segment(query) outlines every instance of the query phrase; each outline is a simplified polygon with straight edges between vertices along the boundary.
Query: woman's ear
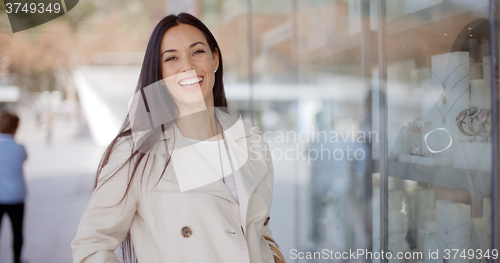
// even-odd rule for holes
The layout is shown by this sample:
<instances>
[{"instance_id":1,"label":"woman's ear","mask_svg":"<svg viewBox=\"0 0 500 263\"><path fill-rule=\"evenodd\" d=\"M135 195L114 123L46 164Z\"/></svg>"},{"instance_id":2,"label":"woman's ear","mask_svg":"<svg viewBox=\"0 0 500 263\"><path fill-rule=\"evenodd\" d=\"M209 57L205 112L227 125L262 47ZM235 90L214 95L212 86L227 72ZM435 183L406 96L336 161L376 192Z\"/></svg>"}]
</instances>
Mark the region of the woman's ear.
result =
<instances>
[{"instance_id":1,"label":"woman's ear","mask_svg":"<svg viewBox=\"0 0 500 263\"><path fill-rule=\"evenodd\" d=\"M215 70L217 70L219 65L219 52L217 48L215 48L215 51L213 53L213 57Z\"/></svg>"}]
</instances>

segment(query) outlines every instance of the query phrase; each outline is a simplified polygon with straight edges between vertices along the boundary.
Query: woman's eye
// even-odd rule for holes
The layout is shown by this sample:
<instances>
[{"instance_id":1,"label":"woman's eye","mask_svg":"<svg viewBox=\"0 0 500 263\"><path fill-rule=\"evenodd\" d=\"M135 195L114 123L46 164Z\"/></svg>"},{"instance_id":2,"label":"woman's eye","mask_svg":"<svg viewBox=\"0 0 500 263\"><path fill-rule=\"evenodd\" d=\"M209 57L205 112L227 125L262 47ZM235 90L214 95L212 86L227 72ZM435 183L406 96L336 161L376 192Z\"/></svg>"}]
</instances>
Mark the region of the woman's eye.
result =
<instances>
[{"instance_id":1,"label":"woman's eye","mask_svg":"<svg viewBox=\"0 0 500 263\"><path fill-rule=\"evenodd\" d=\"M198 50L194 52L195 55L200 53L204 53L206 51L200 50Z\"/></svg>"},{"instance_id":2,"label":"woman's eye","mask_svg":"<svg viewBox=\"0 0 500 263\"><path fill-rule=\"evenodd\" d=\"M170 57L166 59L165 62L170 61L175 59L175 57Z\"/></svg>"}]
</instances>

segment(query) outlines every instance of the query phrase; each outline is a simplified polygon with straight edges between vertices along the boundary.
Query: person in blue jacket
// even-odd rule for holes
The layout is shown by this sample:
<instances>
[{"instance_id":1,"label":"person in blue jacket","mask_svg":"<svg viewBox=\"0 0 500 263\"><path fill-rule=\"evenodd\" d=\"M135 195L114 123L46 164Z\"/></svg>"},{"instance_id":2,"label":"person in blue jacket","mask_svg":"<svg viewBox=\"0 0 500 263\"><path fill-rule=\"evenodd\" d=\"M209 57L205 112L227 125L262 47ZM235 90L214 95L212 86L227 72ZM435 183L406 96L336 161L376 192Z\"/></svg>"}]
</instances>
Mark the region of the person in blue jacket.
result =
<instances>
[{"instance_id":1,"label":"person in blue jacket","mask_svg":"<svg viewBox=\"0 0 500 263\"><path fill-rule=\"evenodd\" d=\"M27 158L27 155L24 146L17 144L14 140L14 136L17 130L19 123L19 117L10 113L4 112L0 117L0 230L1 228L1 219L6 212L11 221L13 236L14 263L21 263L21 253L23 242L23 228L24 206L24 201L26 194L26 188L23 171L23 164Z\"/></svg>"}]
</instances>

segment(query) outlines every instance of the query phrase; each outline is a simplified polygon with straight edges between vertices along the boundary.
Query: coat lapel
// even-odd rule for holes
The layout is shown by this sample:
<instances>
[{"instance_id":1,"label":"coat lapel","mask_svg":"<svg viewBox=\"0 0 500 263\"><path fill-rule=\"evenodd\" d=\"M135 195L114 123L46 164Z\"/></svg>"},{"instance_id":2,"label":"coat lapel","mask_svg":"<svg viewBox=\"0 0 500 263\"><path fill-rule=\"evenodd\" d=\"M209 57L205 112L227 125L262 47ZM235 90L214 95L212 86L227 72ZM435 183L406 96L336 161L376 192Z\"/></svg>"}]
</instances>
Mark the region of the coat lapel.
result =
<instances>
[{"instance_id":1,"label":"coat lapel","mask_svg":"<svg viewBox=\"0 0 500 263\"><path fill-rule=\"evenodd\" d=\"M220 109L216 109L219 117L219 121L224 131L224 135L229 148L230 156L234 169L234 176L238 193L240 209L241 222L243 229L246 229L246 221L250 198L258 185L267 173L268 169L267 165L261 161L262 152L259 156L251 150L251 136L255 134L249 125L245 125L240 116L237 117L226 113Z\"/></svg>"},{"instance_id":2,"label":"coat lapel","mask_svg":"<svg viewBox=\"0 0 500 263\"><path fill-rule=\"evenodd\" d=\"M179 185L182 191L199 191L220 197L232 202L236 203L236 201L227 187L199 153L181 133L174 123L173 127L164 132L161 141L166 144L159 143L155 146L159 151L167 145L168 147L168 152L172 154L171 164L174 169L168 169L163 178ZM243 228L246 229L246 219L250 198L258 185L268 171L267 165L258 156L263 154L251 152L251 143L250 136L256 134L249 125L245 125L240 116L234 116L216 108L216 113L220 123L223 128L225 140L232 165L239 199L241 222Z\"/></svg>"}]
</instances>

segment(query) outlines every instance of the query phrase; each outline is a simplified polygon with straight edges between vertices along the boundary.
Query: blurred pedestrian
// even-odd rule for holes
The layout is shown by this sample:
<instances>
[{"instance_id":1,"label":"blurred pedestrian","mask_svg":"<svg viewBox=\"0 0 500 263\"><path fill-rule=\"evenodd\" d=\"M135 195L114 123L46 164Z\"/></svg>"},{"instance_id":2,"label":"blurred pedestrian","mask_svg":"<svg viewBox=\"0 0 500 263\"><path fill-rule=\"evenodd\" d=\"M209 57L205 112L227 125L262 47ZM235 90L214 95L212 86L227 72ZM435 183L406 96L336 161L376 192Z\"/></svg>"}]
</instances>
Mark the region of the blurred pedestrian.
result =
<instances>
[{"instance_id":1,"label":"blurred pedestrian","mask_svg":"<svg viewBox=\"0 0 500 263\"><path fill-rule=\"evenodd\" d=\"M46 115L44 127L45 129L45 137L47 145L51 145L52 140L53 124L53 120L54 120L52 111L48 110Z\"/></svg>"},{"instance_id":2,"label":"blurred pedestrian","mask_svg":"<svg viewBox=\"0 0 500 263\"><path fill-rule=\"evenodd\" d=\"M1 228L1 219L6 212L11 221L13 237L14 263L20 263L23 240L23 228L24 206L24 201L26 194L26 187L23 172L23 164L27 158L27 155L24 146L17 144L14 140L14 136L17 130L19 123L19 117L13 114L6 112L0 115L0 230Z\"/></svg>"}]
</instances>

